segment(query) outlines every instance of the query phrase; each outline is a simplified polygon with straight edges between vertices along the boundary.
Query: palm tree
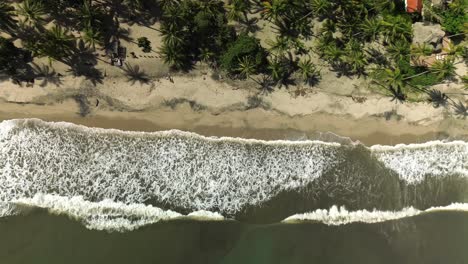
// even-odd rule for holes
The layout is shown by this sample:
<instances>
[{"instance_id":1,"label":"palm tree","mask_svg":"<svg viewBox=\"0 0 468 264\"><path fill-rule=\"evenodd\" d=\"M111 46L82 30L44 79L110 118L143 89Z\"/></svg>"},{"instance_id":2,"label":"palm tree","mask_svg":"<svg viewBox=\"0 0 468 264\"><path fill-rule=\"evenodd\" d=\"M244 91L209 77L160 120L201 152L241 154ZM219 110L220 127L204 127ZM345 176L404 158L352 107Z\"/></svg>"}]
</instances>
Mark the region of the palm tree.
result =
<instances>
[{"instance_id":1,"label":"palm tree","mask_svg":"<svg viewBox=\"0 0 468 264\"><path fill-rule=\"evenodd\" d=\"M403 40L410 41L412 36L412 25L410 21L405 18L401 16L388 16L383 20L381 22L384 36L386 37L386 41L393 42L399 39Z\"/></svg>"},{"instance_id":2,"label":"palm tree","mask_svg":"<svg viewBox=\"0 0 468 264\"><path fill-rule=\"evenodd\" d=\"M39 23L44 21L44 17L46 13L43 3L40 1L29 0L25 0L20 4L18 6L18 15L20 15L24 18L23 22L31 26L33 25L37 25Z\"/></svg>"},{"instance_id":3,"label":"palm tree","mask_svg":"<svg viewBox=\"0 0 468 264\"><path fill-rule=\"evenodd\" d=\"M283 80L287 78L288 72L284 62L280 59L277 59L270 61L267 67L273 82L274 82L281 85L282 81Z\"/></svg>"},{"instance_id":4,"label":"palm tree","mask_svg":"<svg viewBox=\"0 0 468 264\"><path fill-rule=\"evenodd\" d=\"M9 3L2 1L0 3L0 30L11 32L13 28L15 28L16 23L17 21L13 18L15 15L15 9Z\"/></svg>"},{"instance_id":5,"label":"palm tree","mask_svg":"<svg viewBox=\"0 0 468 264\"><path fill-rule=\"evenodd\" d=\"M185 68L186 64L186 58L184 54L185 51L180 47L179 46L175 46L164 43L159 52L163 59L163 61L171 67L178 70L183 69Z\"/></svg>"},{"instance_id":6,"label":"palm tree","mask_svg":"<svg viewBox=\"0 0 468 264\"><path fill-rule=\"evenodd\" d=\"M270 1L266 1L262 2L263 6L262 15L264 19L269 21L272 22L277 21L288 9L289 8L287 0L268 0Z\"/></svg>"},{"instance_id":7,"label":"palm tree","mask_svg":"<svg viewBox=\"0 0 468 264\"><path fill-rule=\"evenodd\" d=\"M269 46L270 45L269 51L277 56L280 56L290 49L290 43L288 39L288 38L281 36L276 36L275 42L269 39L266 40L266 42Z\"/></svg>"},{"instance_id":8,"label":"palm tree","mask_svg":"<svg viewBox=\"0 0 468 264\"><path fill-rule=\"evenodd\" d=\"M226 7L228 11L227 15L229 20L236 21L241 21L242 18L246 23L248 20L247 14L251 7L251 5L250 0L231 0L229 4Z\"/></svg>"},{"instance_id":9,"label":"palm tree","mask_svg":"<svg viewBox=\"0 0 468 264\"><path fill-rule=\"evenodd\" d=\"M181 30L179 26L175 24L170 24L162 23L161 26L160 30L162 35L162 39L164 43L170 46L181 46L185 44L185 41L184 36L185 32Z\"/></svg>"},{"instance_id":10,"label":"palm tree","mask_svg":"<svg viewBox=\"0 0 468 264\"><path fill-rule=\"evenodd\" d=\"M411 55L414 59L418 60L420 57L424 56L428 56L432 54L433 50L432 46L425 43L422 44L418 43L417 45L413 45L411 48Z\"/></svg>"},{"instance_id":11,"label":"palm tree","mask_svg":"<svg viewBox=\"0 0 468 264\"><path fill-rule=\"evenodd\" d=\"M103 39L101 33L92 27L90 26L86 26L83 32L84 33L83 38L83 39L88 45L92 47L95 52L96 49L96 44L98 45L102 45L103 43Z\"/></svg>"},{"instance_id":12,"label":"palm tree","mask_svg":"<svg viewBox=\"0 0 468 264\"><path fill-rule=\"evenodd\" d=\"M49 62L51 63L53 58L54 59L60 60L69 55L73 48L73 44L74 37L69 34L68 30L64 29L59 25L54 25L51 29L47 30L44 36L43 43L40 43L40 53L49 57Z\"/></svg>"},{"instance_id":13,"label":"palm tree","mask_svg":"<svg viewBox=\"0 0 468 264\"><path fill-rule=\"evenodd\" d=\"M210 63L214 60L215 54L215 53L208 48L205 47L200 49L200 54L199 56L200 60L204 62L209 64Z\"/></svg>"},{"instance_id":14,"label":"palm tree","mask_svg":"<svg viewBox=\"0 0 468 264\"><path fill-rule=\"evenodd\" d=\"M327 0L311 0L310 2L310 6L311 10L315 16L320 17L322 17L327 15L330 13L332 6L332 4Z\"/></svg>"},{"instance_id":15,"label":"palm tree","mask_svg":"<svg viewBox=\"0 0 468 264\"><path fill-rule=\"evenodd\" d=\"M101 21L97 19L101 11L98 6L94 5L93 5L91 0L85 0L82 5L80 9L79 15L81 20L80 23L81 28L94 27L100 26Z\"/></svg>"},{"instance_id":16,"label":"palm tree","mask_svg":"<svg viewBox=\"0 0 468 264\"><path fill-rule=\"evenodd\" d=\"M313 64L310 59L305 59L307 60L303 60L298 63L299 73L304 83L310 85L314 85L320 77L320 72L317 68L316 65Z\"/></svg>"},{"instance_id":17,"label":"palm tree","mask_svg":"<svg viewBox=\"0 0 468 264\"><path fill-rule=\"evenodd\" d=\"M365 71L365 67L367 64L367 60L363 51L349 51L342 55L341 60L347 64L350 68L351 72L360 75L364 73Z\"/></svg>"},{"instance_id":18,"label":"palm tree","mask_svg":"<svg viewBox=\"0 0 468 264\"><path fill-rule=\"evenodd\" d=\"M410 46L408 42L404 40L396 40L398 41L393 42L388 46L387 51L388 53L395 63L397 63L403 60L407 59L410 54Z\"/></svg>"},{"instance_id":19,"label":"palm tree","mask_svg":"<svg viewBox=\"0 0 468 264\"><path fill-rule=\"evenodd\" d=\"M378 37L380 33L381 26L381 22L380 20L376 18L372 18L370 19L366 18L360 25L360 29L364 38L370 41L375 41Z\"/></svg>"},{"instance_id":20,"label":"palm tree","mask_svg":"<svg viewBox=\"0 0 468 264\"><path fill-rule=\"evenodd\" d=\"M324 58L328 61L333 64L335 64L340 61L341 56L342 58L343 50L339 48L336 44L337 43L332 42L327 46L326 47L324 51Z\"/></svg>"},{"instance_id":21,"label":"palm tree","mask_svg":"<svg viewBox=\"0 0 468 264\"><path fill-rule=\"evenodd\" d=\"M454 77L456 74L456 68L454 62L452 58L445 58L447 59L437 61L431 66L430 71L431 71L437 74L437 76L441 79L448 79Z\"/></svg>"},{"instance_id":22,"label":"palm tree","mask_svg":"<svg viewBox=\"0 0 468 264\"><path fill-rule=\"evenodd\" d=\"M451 40L449 44L449 45L443 49L444 53L445 51L449 57L455 59L459 57L463 56L464 52L465 52L466 46L460 45L455 45ZM468 27L468 22L467 24L467 29Z\"/></svg>"},{"instance_id":23,"label":"palm tree","mask_svg":"<svg viewBox=\"0 0 468 264\"><path fill-rule=\"evenodd\" d=\"M256 70L255 64L251 57L245 56L239 59L237 71L238 71L240 76L243 78L248 78L257 71Z\"/></svg>"}]
</instances>

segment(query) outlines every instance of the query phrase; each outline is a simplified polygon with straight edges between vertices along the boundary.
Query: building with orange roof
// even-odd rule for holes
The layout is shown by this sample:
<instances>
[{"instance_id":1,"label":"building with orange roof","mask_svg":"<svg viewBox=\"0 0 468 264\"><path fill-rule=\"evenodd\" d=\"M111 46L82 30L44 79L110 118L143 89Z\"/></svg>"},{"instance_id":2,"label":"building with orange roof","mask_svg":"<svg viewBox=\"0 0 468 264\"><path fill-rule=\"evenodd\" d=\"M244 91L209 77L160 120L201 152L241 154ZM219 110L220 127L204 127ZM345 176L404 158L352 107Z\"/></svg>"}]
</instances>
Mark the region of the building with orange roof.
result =
<instances>
[{"instance_id":1,"label":"building with orange roof","mask_svg":"<svg viewBox=\"0 0 468 264\"><path fill-rule=\"evenodd\" d=\"M423 4L423 0L405 0L406 11L409 13L420 13L422 12Z\"/></svg>"}]
</instances>

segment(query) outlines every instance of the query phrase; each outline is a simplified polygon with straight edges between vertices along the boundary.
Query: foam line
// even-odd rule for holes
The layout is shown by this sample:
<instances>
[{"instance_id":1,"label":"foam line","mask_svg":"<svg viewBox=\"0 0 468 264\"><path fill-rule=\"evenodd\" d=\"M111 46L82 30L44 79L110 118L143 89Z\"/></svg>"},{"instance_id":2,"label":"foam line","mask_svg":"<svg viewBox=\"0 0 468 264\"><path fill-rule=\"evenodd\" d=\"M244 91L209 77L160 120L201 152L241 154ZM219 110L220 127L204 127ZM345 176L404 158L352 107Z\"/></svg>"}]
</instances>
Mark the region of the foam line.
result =
<instances>
[{"instance_id":1,"label":"foam line","mask_svg":"<svg viewBox=\"0 0 468 264\"><path fill-rule=\"evenodd\" d=\"M66 215L82 223L89 229L98 230L117 231L121 232L134 230L143 226L163 221L167 221L177 219L188 219L210 221L215 221L224 220L223 216L217 213L201 211L195 212L185 216L179 213L168 210L164 210L150 205L138 204L132 204L128 205L121 203L108 200L97 202L84 201L83 197L74 197L70 198L47 194L38 194L31 198L25 198L17 199L9 204L10 211L5 213L4 216L15 213L18 214L22 207L34 207L47 209L49 213L59 215Z\"/></svg>"},{"instance_id":2,"label":"foam line","mask_svg":"<svg viewBox=\"0 0 468 264\"><path fill-rule=\"evenodd\" d=\"M323 223L327 225L342 225L359 222L362 223L376 223L400 219L414 216L426 213L441 211L464 211L468 212L468 203L455 203L447 206L437 207L432 207L426 210L422 211L412 207L407 207L400 211L383 211L375 210L371 211L365 210L349 211L342 207L332 206L329 210L325 209L319 209L309 213L297 214L284 219L283 222L287 223L291 223L307 221L315 221Z\"/></svg>"}]
</instances>

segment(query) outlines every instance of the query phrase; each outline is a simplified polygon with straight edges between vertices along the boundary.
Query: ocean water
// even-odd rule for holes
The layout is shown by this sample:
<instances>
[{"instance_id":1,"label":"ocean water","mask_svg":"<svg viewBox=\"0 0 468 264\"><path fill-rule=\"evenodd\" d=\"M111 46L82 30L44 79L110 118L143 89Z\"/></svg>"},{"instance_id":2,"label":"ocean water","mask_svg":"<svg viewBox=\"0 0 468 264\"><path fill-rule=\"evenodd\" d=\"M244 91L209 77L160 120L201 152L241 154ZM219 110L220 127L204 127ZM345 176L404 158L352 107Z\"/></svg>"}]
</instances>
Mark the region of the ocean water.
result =
<instances>
[{"instance_id":1,"label":"ocean water","mask_svg":"<svg viewBox=\"0 0 468 264\"><path fill-rule=\"evenodd\" d=\"M435 141L419 144L388 146L373 145L369 147L356 143L297 140L266 141L236 138L214 138L176 130L148 133L90 128L67 123L49 123L34 119L4 121L0 123L0 263L468 263L468 143L464 141Z\"/></svg>"}]
</instances>

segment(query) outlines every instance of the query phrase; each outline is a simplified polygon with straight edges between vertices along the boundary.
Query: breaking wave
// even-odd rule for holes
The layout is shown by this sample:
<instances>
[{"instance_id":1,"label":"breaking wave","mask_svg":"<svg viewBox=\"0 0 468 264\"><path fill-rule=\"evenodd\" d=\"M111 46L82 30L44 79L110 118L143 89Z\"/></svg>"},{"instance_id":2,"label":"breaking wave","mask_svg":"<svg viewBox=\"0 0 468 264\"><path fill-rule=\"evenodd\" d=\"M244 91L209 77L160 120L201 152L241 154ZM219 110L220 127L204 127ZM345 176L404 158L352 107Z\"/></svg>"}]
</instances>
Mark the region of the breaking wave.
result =
<instances>
[{"instance_id":1,"label":"breaking wave","mask_svg":"<svg viewBox=\"0 0 468 264\"><path fill-rule=\"evenodd\" d=\"M426 213L441 211L464 211L468 212L468 203L455 203L447 206L439 207L432 207L422 211L412 207L405 208L399 211L383 211L375 210L371 211L365 210L349 211L342 207L333 206L329 210L323 209L319 209L313 212L301 214L297 214L287 218L282 222L289 223L308 221L317 221L329 225L341 225L359 222L364 223L376 223L410 217Z\"/></svg>"},{"instance_id":2,"label":"breaking wave","mask_svg":"<svg viewBox=\"0 0 468 264\"><path fill-rule=\"evenodd\" d=\"M84 200L83 197L74 197L70 198L46 194L37 194L32 198L24 198L18 199L7 204L0 205L0 217L22 214L29 207L46 209L49 213L57 215L65 215L84 224L88 229L112 231L131 231L147 225L163 221L178 219L186 219L212 221L224 220L223 216L217 213L202 211L195 212L185 215L169 210L164 210L150 205L138 204L132 204L128 205L110 200L105 200L98 202L92 202Z\"/></svg>"},{"instance_id":3,"label":"breaking wave","mask_svg":"<svg viewBox=\"0 0 468 264\"><path fill-rule=\"evenodd\" d=\"M169 210L164 210L150 205L138 204L127 204L106 200L98 202L92 202L84 200L83 197L74 197L70 198L46 194L37 194L32 198L23 198L7 203L0 204L0 218L15 215L21 215L29 212L31 208L39 208L47 210L48 213L55 215L64 215L81 223L87 228L92 230L125 232L135 230L145 226L163 221L180 220L219 221L227 220L221 214L207 211L198 211L185 215ZM323 209L319 209L313 212L293 215L283 220L282 223L296 223L308 221L319 222L328 225L344 225L358 222L365 223L377 223L411 217L426 213L441 211L464 211L468 212L468 203L455 203L450 205L441 207L432 207L423 211L412 207L405 208L399 211L381 211L377 210L369 211L365 210L349 211L342 207L332 206L329 210Z\"/></svg>"},{"instance_id":4,"label":"breaking wave","mask_svg":"<svg viewBox=\"0 0 468 264\"><path fill-rule=\"evenodd\" d=\"M150 133L91 128L62 122L50 123L35 119L3 121L0 126L0 203L31 199L40 193L57 197L82 197L83 201L106 203L113 201L119 205L152 204L156 206L167 205L171 209L182 209L187 212L194 211L213 211L232 216L248 206L255 206L266 202L286 191L295 191L314 182L332 169L343 174L336 177L352 178L345 175L351 171L340 172L339 166L348 160L347 150L360 147L366 151L369 162L381 162L384 168L397 174L399 178L409 184L421 182L428 176L441 177L453 173L466 178L468 174L468 143L461 141L445 142L437 141L420 144L389 146L374 146L366 149L362 146L316 141L266 141L249 139L204 137L193 133L174 130Z\"/></svg>"}]
</instances>

